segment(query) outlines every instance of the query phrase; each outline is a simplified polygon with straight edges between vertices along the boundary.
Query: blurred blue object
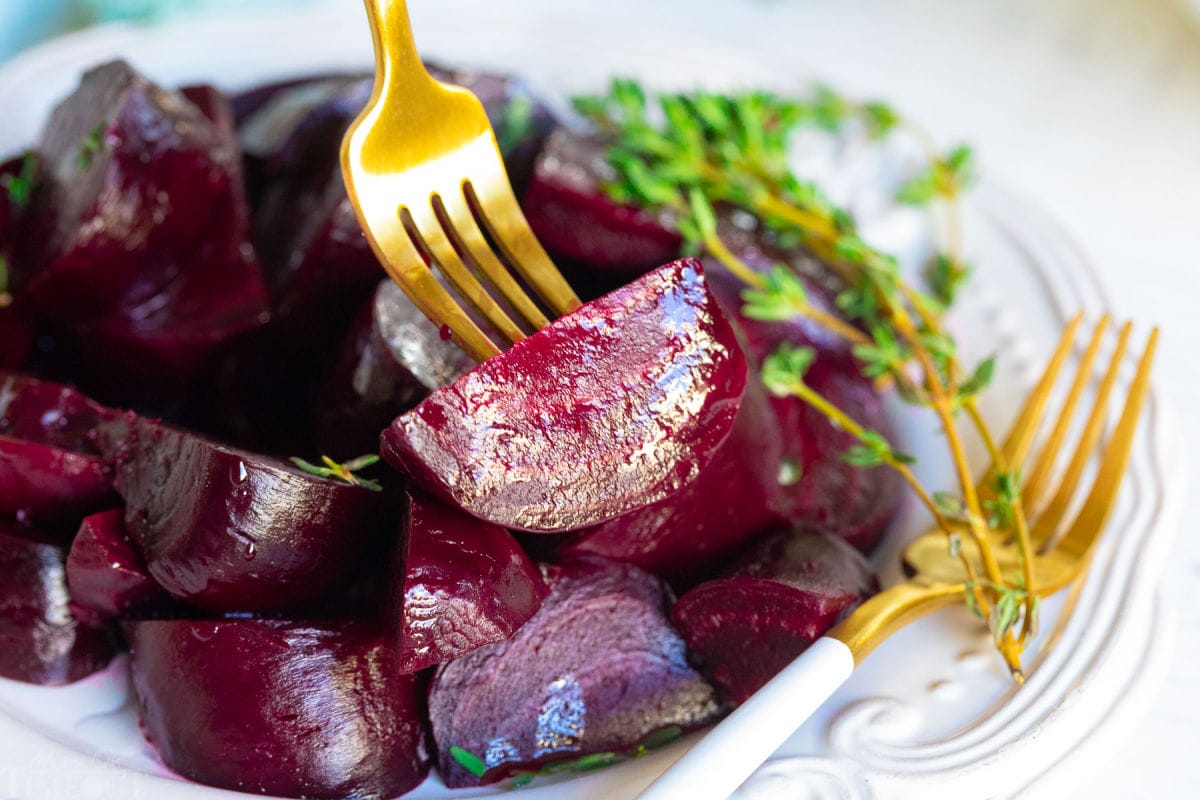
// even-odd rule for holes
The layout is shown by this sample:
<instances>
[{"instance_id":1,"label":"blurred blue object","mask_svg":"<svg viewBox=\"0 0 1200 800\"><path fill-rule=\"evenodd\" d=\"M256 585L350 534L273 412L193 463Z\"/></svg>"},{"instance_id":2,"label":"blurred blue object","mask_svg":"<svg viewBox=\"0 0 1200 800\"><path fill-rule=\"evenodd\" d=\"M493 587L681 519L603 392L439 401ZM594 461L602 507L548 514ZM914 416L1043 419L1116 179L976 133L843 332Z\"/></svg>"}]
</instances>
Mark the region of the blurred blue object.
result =
<instances>
[{"instance_id":1,"label":"blurred blue object","mask_svg":"<svg viewBox=\"0 0 1200 800\"><path fill-rule=\"evenodd\" d=\"M322 0L0 0L0 62L27 47L51 36L96 23L114 21L153 21L183 14L258 9L271 4L293 8Z\"/></svg>"}]
</instances>

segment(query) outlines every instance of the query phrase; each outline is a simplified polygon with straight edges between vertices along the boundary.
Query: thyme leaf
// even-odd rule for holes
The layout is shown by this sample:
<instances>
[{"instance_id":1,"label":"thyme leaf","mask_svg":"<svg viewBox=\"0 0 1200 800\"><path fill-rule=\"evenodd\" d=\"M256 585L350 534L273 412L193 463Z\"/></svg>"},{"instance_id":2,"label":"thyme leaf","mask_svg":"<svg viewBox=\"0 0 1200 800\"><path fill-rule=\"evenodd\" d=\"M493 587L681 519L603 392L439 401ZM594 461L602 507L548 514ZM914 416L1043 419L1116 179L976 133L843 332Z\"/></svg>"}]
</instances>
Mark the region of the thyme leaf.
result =
<instances>
[{"instance_id":1,"label":"thyme leaf","mask_svg":"<svg viewBox=\"0 0 1200 800\"><path fill-rule=\"evenodd\" d=\"M382 491L382 486L376 481L363 478L355 473L377 464L380 460L379 455L367 454L340 464L327 456L322 456L322 462L324 466L315 465L303 459L296 457L292 457L288 460L302 471L312 475L340 481L349 485L361 487L376 492Z\"/></svg>"}]
</instances>

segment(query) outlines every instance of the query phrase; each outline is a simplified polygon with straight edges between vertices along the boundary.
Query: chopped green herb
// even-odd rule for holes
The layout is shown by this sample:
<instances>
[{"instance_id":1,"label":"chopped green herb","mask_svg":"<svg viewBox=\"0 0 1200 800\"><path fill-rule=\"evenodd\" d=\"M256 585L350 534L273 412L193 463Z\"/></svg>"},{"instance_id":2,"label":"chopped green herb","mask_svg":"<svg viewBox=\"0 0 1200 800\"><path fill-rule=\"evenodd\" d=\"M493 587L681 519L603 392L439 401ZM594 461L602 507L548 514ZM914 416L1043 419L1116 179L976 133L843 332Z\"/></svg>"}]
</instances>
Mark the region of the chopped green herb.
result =
<instances>
[{"instance_id":1,"label":"chopped green herb","mask_svg":"<svg viewBox=\"0 0 1200 800\"><path fill-rule=\"evenodd\" d=\"M673 725L656 730L648 735L642 743L642 746L650 750L661 748L679 739L683 734L682 728L677 725Z\"/></svg>"},{"instance_id":2,"label":"chopped green herb","mask_svg":"<svg viewBox=\"0 0 1200 800\"><path fill-rule=\"evenodd\" d=\"M968 266L945 254L939 254L930 265L926 274L935 299L944 306L948 307L954 303L960 290L970 276L970 270Z\"/></svg>"},{"instance_id":3,"label":"chopped green herb","mask_svg":"<svg viewBox=\"0 0 1200 800\"><path fill-rule=\"evenodd\" d=\"M5 190L12 206L18 210L25 210L31 202L34 182L36 176L38 161L36 154L30 152L22 159L20 171L16 175L10 174L0 176L0 187Z\"/></svg>"},{"instance_id":4,"label":"chopped green herb","mask_svg":"<svg viewBox=\"0 0 1200 800\"><path fill-rule=\"evenodd\" d=\"M498 144L503 153L509 153L529 137L533 129L534 113L534 104L528 96L523 94L519 94L512 97L506 106L501 124L498 133Z\"/></svg>"},{"instance_id":5,"label":"chopped green herb","mask_svg":"<svg viewBox=\"0 0 1200 800\"><path fill-rule=\"evenodd\" d=\"M0 253L0 308L4 308L11 304L12 298L8 292L9 274L7 258L4 253Z\"/></svg>"},{"instance_id":6,"label":"chopped green herb","mask_svg":"<svg viewBox=\"0 0 1200 800\"><path fill-rule=\"evenodd\" d=\"M103 143L104 124L99 124L89 132L81 144L76 164L79 170L83 171L90 168L96 156L102 151Z\"/></svg>"},{"instance_id":7,"label":"chopped green herb","mask_svg":"<svg viewBox=\"0 0 1200 800\"><path fill-rule=\"evenodd\" d=\"M368 454L340 464L327 456L322 456L323 466L314 465L298 457L290 457L290 462L302 471L316 476L339 480L350 485L357 486L378 492L382 491L382 487L378 482L363 478L355 473L377 464L380 460L378 455Z\"/></svg>"},{"instance_id":8,"label":"chopped green herb","mask_svg":"<svg viewBox=\"0 0 1200 800\"><path fill-rule=\"evenodd\" d=\"M482 777L487 771L487 766L480 758L468 751L460 747L454 746L449 747L449 753L456 762L466 770L476 777Z\"/></svg>"}]
</instances>

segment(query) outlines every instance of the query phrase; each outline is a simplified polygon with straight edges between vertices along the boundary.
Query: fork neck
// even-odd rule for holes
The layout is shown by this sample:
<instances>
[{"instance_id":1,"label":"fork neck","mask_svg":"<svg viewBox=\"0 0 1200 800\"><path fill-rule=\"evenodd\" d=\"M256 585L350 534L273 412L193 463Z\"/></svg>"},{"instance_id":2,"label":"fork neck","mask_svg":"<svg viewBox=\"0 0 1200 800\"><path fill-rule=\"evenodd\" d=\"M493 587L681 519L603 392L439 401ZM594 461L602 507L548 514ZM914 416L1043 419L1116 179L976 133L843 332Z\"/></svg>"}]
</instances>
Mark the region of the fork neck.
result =
<instances>
[{"instance_id":1,"label":"fork neck","mask_svg":"<svg viewBox=\"0 0 1200 800\"><path fill-rule=\"evenodd\" d=\"M416 46L406 0L364 0L374 44L376 59L375 93L379 97L385 97L402 86L406 92L412 92L414 83L427 83L432 87L433 79L425 68ZM413 81L418 75L425 80Z\"/></svg>"}]
</instances>

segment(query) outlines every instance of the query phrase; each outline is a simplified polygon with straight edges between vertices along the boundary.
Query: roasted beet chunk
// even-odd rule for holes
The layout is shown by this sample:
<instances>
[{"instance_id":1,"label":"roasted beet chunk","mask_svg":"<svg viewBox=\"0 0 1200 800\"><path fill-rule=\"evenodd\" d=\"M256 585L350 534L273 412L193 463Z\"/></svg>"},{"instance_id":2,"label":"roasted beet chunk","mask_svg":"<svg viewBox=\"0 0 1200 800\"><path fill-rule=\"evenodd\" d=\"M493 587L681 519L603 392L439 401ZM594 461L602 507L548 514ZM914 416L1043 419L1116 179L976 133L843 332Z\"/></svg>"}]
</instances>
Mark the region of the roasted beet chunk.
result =
<instances>
[{"instance_id":1,"label":"roasted beet chunk","mask_svg":"<svg viewBox=\"0 0 1200 800\"><path fill-rule=\"evenodd\" d=\"M189 779L221 788L273 796L338 800L345 798L393 798L417 786L428 772L420 676L399 674L394 665L394 641L357 623L318 626L283 621L239 620L235 621L145 621L127 624L125 629L131 646L133 682L139 699L144 730L167 766Z\"/></svg>"},{"instance_id":2,"label":"roasted beet chunk","mask_svg":"<svg viewBox=\"0 0 1200 800\"><path fill-rule=\"evenodd\" d=\"M126 501L125 524L152 577L176 598L211 611L254 611L288 608L320 600L364 573L364 559L382 545L381 526L386 509L387 496L365 488L307 474L282 461L229 448L156 422L129 415L99 428L99 445L114 463L116 489Z\"/></svg>"},{"instance_id":3,"label":"roasted beet chunk","mask_svg":"<svg viewBox=\"0 0 1200 800\"><path fill-rule=\"evenodd\" d=\"M64 566L68 554L60 538L0 520L0 676L29 683L53 685L75 682L105 667L115 653L112 637L107 631L84 626L76 619L69 608Z\"/></svg>"},{"instance_id":4,"label":"roasted beet chunk","mask_svg":"<svg viewBox=\"0 0 1200 800\"><path fill-rule=\"evenodd\" d=\"M31 212L50 233L31 243L17 267L34 305L66 327L76 328L80 343L94 345L87 353L139 377L163 368L173 375L190 375L212 351L263 320L268 307L265 286L248 245L248 211L243 195L240 159L228 112L209 108L223 125L216 124L182 95L156 87L125 64L116 61L86 73L79 88L53 112L39 149L49 180L35 194Z\"/></svg>"},{"instance_id":5,"label":"roasted beet chunk","mask_svg":"<svg viewBox=\"0 0 1200 800\"><path fill-rule=\"evenodd\" d=\"M69 387L26 377L0 373L0 515L19 515L39 523L76 522L80 517L116 502L109 469L89 438L91 432L102 420L113 417L113 412L100 406Z\"/></svg>"},{"instance_id":6,"label":"roasted beet chunk","mask_svg":"<svg viewBox=\"0 0 1200 800\"><path fill-rule=\"evenodd\" d=\"M725 439L734 422L746 384L746 363L732 330L709 293L699 262L683 259L670 264L558 320L429 397L414 410L396 420L383 436L383 455L420 484L480 518L520 531L556 532L595 524L667 497L695 479Z\"/></svg>"},{"instance_id":7,"label":"roasted beet chunk","mask_svg":"<svg viewBox=\"0 0 1200 800\"><path fill-rule=\"evenodd\" d=\"M597 555L636 564L669 580L677 589L711 576L743 550L751 537L778 522L779 518L770 507L778 489L781 434L764 389L755 382L748 386L732 430L711 461L692 483L668 498L564 538L556 550L558 558L586 555Z\"/></svg>"},{"instance_id":8,"label":"roasted beet chunk","mask_svg":"<svg viewBox=\"0 0 1200 800\"><path fill-rule=\"evenodd\" d=\"M452 342L441 337L438 330L412 303L394 282L387 280L380 283L373 297L349 333L335 364L319 391L315 415L321 449L337 458L377 451L380 432L399 415L411 409L436 389L451 383L474 367L474 361Z\"/></svg>"},{"instance_id":9,"label":"roasted beet chunk","mask_svg":"<svg viewBox=\"0 0 1200 800\"><path fill-rule=\"evenodd\" d=\"M142 559L126 536L122 510L114 510L93 515L85 518L71 546L66 565L66 577L74 607L93 621L111 619L141 612L162 609L171 603L170 597L149 575Z\"/></svg>"},{"instance_id":10,"label":"roasted beet chunk","mask_svg":"<svg viewBox=\"0 0 1200 800\"><path fill-rule=\"evenodd\" d=\"M701 584L680 598L671 611L671 619L686 641L691 660L733 703L743 702L878 588L878 583L860 554L841 540L823 535L798 531L784 531L762 539L720 578Z\"/></svg>"},{"instance_id":11,"label":"roasted beet chunk","mask_svg":"<svg viewBox=\"0 0 1200 800\"><path fill-rule=\"evenodd\" d=\"M523 196L522 205L533 229L545 246L557 256L582 263L628 279L679 255L682 241L671 222L635 207L616 203L603 192L603 184L616 178L604 157L608 147L602 140L579 136L561 128L551 134L535 164L533 178Z\"/></svg>"},{"instance_id":12,"label":"roasted beet chunk","mask_svg":"<svg viewBox=\"0 0 1200 800\"><path fill-rule=\"evenodd\" d=\"M483 522L419 493L411 498L409 543L406 562L401 557L399 567L405 576L402 596L397 598L402 629L400 668L402 672L413 672L464 656L480 647L507 639L537 611L547 591L539 570L505 529Z\"/></svg>"},{"instance_id":13,"label":"roasted beet chunk","mask_svg":"<svg viewBox=\"0 0 1200 800\"><path fill-rule=\"evenodd\" d=\"M685 731L708 723L721 712L712 687L687 665L683 643L665 619L667 593L661 581L636 567L598 560L585 560L546 569L551 591L539 612L508 641L489 646L439 668L429 691L430 716L439 752L439 768L447 786L462 787L497 781L513 773L596 753L619 753L633 750L653 733L676 725ZM467 751L483 761L487 771L479 777L466 770L450 752L451 747Z\"/></svg>"}]
</instances>

